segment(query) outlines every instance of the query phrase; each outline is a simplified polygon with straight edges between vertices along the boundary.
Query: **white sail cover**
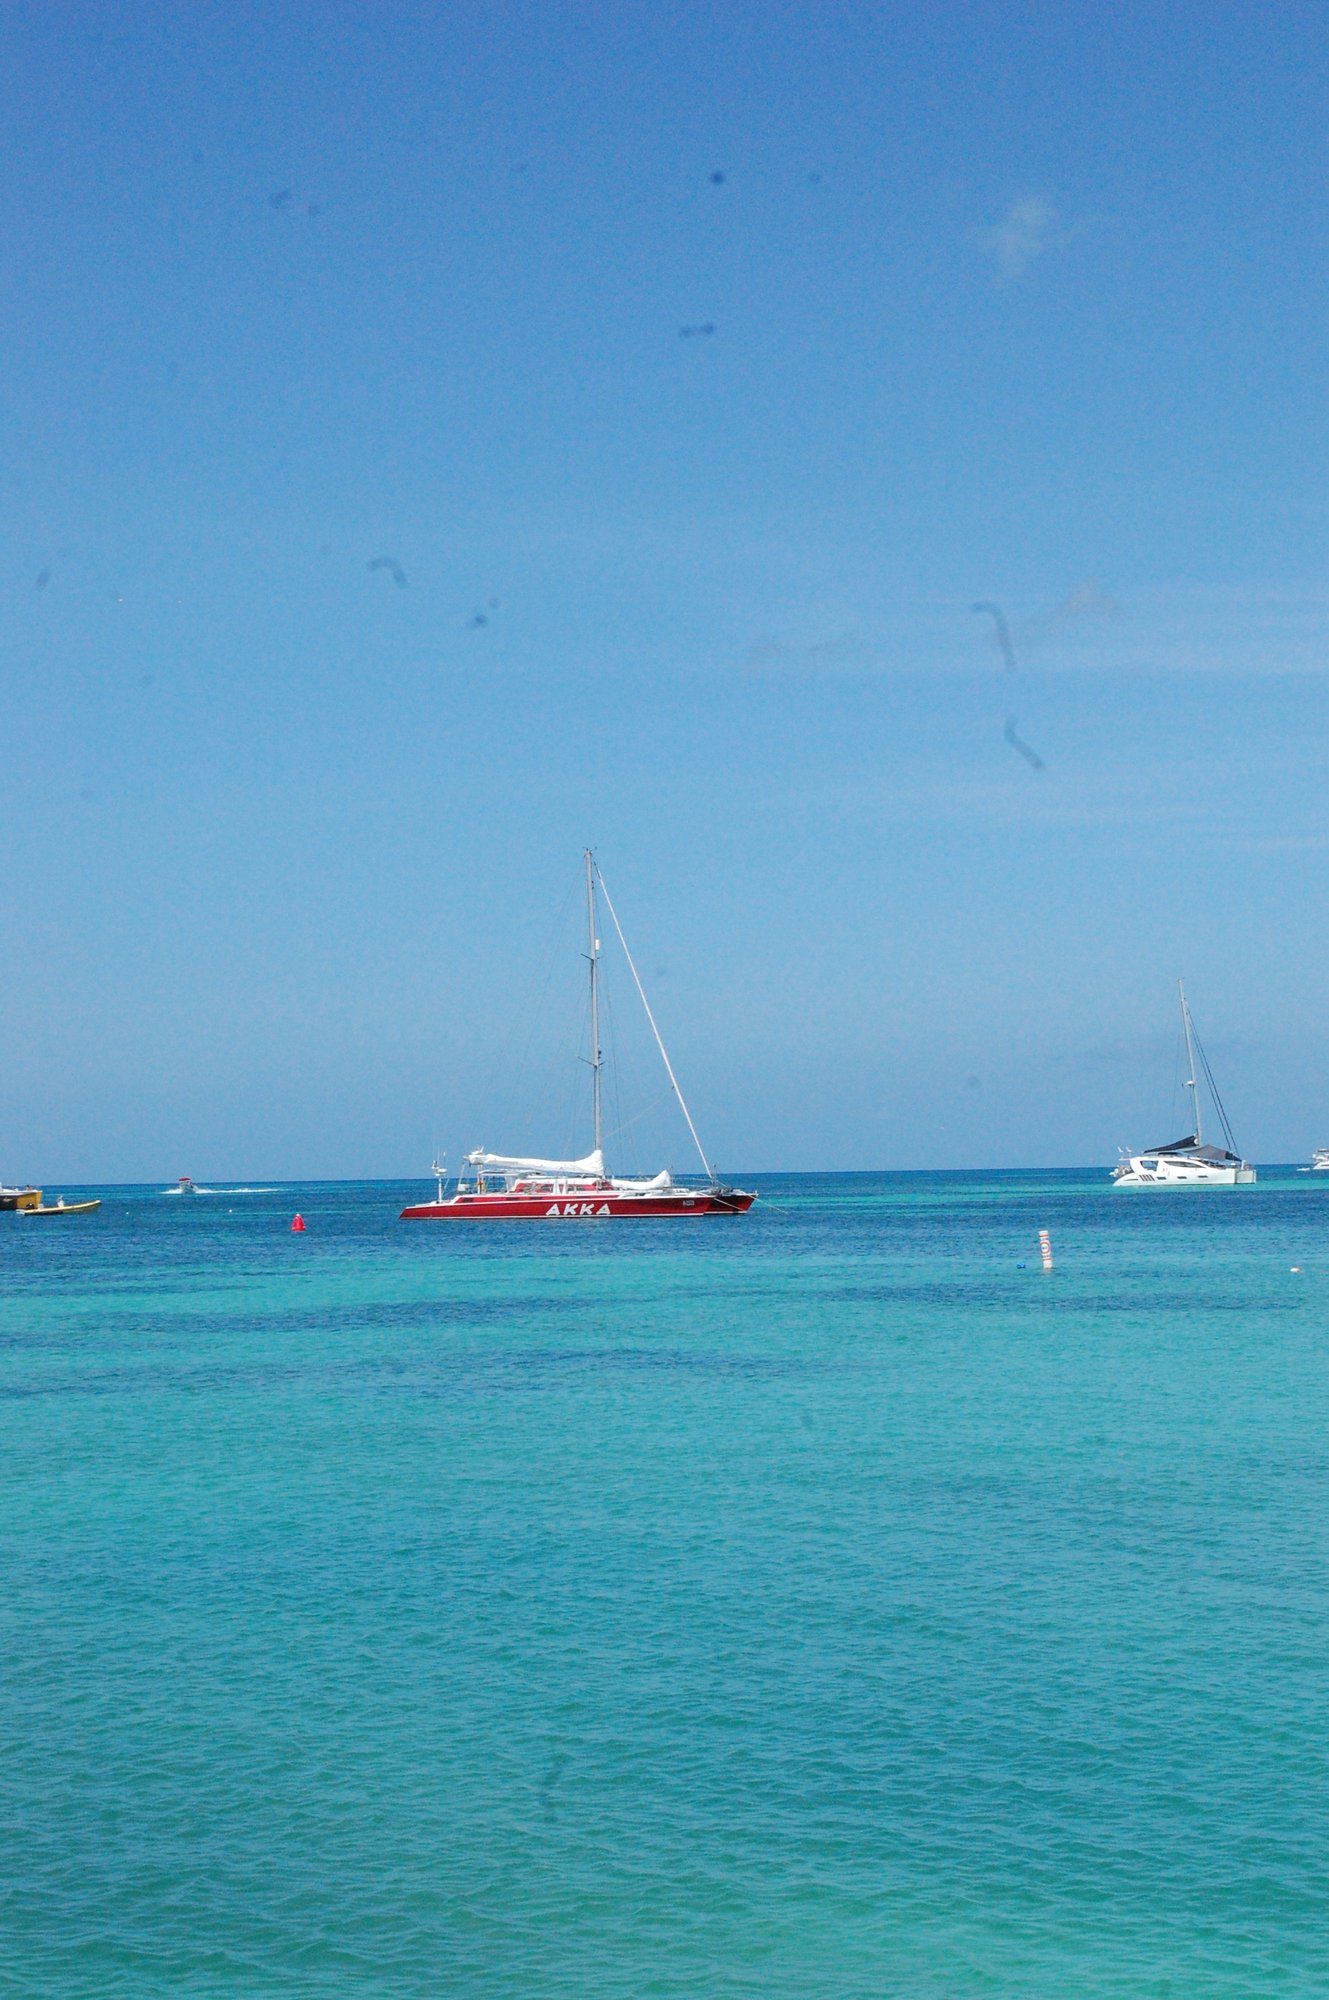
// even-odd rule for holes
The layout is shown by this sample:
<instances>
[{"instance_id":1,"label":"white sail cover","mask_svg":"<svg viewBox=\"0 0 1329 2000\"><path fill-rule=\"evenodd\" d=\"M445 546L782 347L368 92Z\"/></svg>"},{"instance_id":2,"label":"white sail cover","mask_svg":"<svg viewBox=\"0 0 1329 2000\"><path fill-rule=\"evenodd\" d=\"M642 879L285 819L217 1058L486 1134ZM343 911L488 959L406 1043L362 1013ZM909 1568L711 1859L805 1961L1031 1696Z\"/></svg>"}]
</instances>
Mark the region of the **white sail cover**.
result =
<instances>
[{"instance_id":1,"label":"white sail cover","mask_svg":"<svg viewBox=\"0 0 1329 2000\"><path fill-rule=\"evenodd\" d=\"M603 1179L605 1175L603 1151L598 1148L583 1159L570 1161L496 1155L482 1150L475 1151L467 1156L468 1164L478 1167L491 1167L505 1172L526 1171L562 1177L583 1177Z\"/></svg>"}]
</instances>

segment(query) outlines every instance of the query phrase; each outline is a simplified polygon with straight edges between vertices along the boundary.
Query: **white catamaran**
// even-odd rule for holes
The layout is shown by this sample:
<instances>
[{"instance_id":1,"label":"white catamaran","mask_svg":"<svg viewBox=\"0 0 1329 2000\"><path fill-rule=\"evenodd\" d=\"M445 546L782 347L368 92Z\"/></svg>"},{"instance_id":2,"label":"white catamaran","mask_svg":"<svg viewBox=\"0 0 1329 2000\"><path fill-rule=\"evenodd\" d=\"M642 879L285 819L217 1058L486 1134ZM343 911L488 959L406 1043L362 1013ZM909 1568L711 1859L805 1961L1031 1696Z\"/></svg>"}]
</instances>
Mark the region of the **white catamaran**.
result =
<instances>
[{"instance_id":1,"label":"white catamaran","mask_svg":"<svg viewBox=\"0 0 1329 2000\"><path fill-rule=\"evenodd\" d=\"M1189 1072L1186 1086L1192 1096L1193 1134L1133 1157L1124 1152L1111 1177L1117 1187L1216 1187L1254 1184L1257 1171L1237 1153L1232 1132L1204 1052L1196 1034L1181 980L1177 981ZM1204 1144L1196 1059L1197 1051L1226 1142L1226 1149Z\"/></svg>"}]
</instances>

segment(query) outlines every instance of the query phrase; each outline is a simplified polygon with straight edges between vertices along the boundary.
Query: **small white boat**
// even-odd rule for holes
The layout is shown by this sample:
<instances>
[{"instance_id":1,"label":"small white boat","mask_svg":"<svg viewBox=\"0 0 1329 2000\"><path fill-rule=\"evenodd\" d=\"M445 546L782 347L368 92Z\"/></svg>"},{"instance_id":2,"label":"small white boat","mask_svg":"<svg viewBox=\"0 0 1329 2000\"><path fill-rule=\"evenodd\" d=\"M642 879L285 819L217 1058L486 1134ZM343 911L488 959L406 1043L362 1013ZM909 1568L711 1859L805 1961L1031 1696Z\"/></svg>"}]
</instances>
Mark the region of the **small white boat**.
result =
<instances>
[{"instance_id":1,"label":"small white boat","mask_svg":"<svg viewBox=\"0 0 1329 2000\"><path fill-rule=\"evenodd\" d=\"M1329 1172L1329 1148L1319 1148L1314 1151L1311 1164L1310 1171L1319 1172Z\"/></svg>"},{"instance_id":2,"label":"small white boat","mask_svg":"<svg viewBox=\"0 0 1329 2000\"><path fill-rule=\"evenodd\" d=\"M1181 980L1178 985L1189 1072L1186 1086L1193 1097L1193 1134L1133 1156L1124 1152L1111 1177L1117 1187L1217 1187L1255 1184L1257 1171L1239 1155L1207 1061L1196 1036ZM1196 1061L1197 1050L1227 1144L1225 1148L1204 1144Z\"/></svg>"}]
</instances>

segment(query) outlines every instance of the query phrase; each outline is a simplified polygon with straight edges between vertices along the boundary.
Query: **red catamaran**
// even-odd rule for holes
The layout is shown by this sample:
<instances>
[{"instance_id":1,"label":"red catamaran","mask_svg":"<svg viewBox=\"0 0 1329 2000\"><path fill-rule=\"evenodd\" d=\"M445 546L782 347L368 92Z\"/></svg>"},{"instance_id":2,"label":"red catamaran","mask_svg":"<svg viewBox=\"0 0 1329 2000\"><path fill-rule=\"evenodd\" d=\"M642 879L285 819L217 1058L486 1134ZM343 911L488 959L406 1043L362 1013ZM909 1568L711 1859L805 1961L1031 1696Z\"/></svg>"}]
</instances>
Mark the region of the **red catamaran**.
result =
<instances>
[{"instance_id":1,"label":"red catamaran","mask_svg":"<svg viewBox=\"0 0 1329 2000\"><path fill-rule=\"evenodd\" d=\"M480 1149L466 1156L474 1177L459 1176L453 1193L447 1193L445 1171L436 1161L437 1199L402 1209L400 1220L596 1219L625 1217L657 1219L746 1213L756 1199L755 1193L721 1184L706 1157L662 1040L603 878L589 848L585 853L587 907L594 1146L583 1159L568 1161L498 1155ZM598 966L601 947L596 928L595 892L597 879L673 1089L705 1169L704 1185L676 1182L666 1168L650 1179L621 1178L606 1171L602 1139Z\"/></svg>"}]
</instances>

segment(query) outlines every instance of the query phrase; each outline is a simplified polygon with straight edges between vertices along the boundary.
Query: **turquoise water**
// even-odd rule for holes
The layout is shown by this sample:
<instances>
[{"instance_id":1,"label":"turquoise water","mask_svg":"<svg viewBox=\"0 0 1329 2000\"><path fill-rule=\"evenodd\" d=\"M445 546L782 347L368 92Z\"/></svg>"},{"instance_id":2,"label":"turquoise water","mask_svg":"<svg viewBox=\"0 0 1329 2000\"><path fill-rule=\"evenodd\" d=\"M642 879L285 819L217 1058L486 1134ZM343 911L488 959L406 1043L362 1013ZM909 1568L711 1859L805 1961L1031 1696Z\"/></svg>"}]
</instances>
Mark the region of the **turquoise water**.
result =
<instances>
[{"instance_id":1,"label":"turquoise water","mask_svg":"<svg viewBox=\"0 0 1329 2000\"><path fill-rule=\"evenodd\" d=\"M1329 1186L1287 1173L1246 1192L1113 1192L1100 1174L770 1177L746 1222L452 1228L395 1222L409 1187L317 1186L191 1201L122 1188L90 1219L0 1219L0 1533L3 1537L0 1993L22 1995L874 1996L1303 1995L1329 1992L1329 1387ZM1037 1228L1051 1228L1057 1269L1038 1268Z\"/></svg>"}]
</instances>

